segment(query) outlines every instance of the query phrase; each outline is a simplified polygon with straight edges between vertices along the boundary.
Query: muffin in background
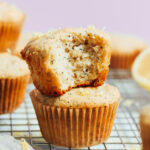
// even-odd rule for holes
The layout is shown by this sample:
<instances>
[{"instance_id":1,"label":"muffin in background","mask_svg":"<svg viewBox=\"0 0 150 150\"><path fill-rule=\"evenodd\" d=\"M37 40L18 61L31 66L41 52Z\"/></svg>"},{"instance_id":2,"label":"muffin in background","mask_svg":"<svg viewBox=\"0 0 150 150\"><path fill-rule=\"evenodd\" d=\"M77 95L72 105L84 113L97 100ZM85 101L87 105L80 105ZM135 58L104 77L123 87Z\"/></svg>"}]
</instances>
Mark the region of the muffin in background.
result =
<instances>
[{"instance_id":1,"label":"muffin in background","mask_svg":"<svg viewBox=\"0 0 150 150\"><path fill-rule=\"evenodd\" d=\"M42 33L38 32L22 32L19 37L18 41L15 48L13 52L13 54L15 54L20 57L22 58L21 53L20 55L21 50L23 50L25 46L26 46L28 42L32 40L38 36L42 35Z\"/></svg>"},{"instance_id":2,"label":"muffin in background","mask_svg":"<svg viewBox=\"0 0 150 150\"><path fill-rule=\"evenodd\" d=\"M13 112L16 108L18 108L20 105L24 100L26 89L27 86L29 81L30 73L27 64L20 58L11 54L7 53L0 53L0 114L9 113Z\"/></svg>"},{"instance_id":3,"label":"muffin in background","mask_svg":"<svg viewBox=\"0 0 150 150\"><path fill-rule=\"evenodd\" d=\"M30 33L26 33L24 32L20 34L18 41L14 50L13 53L18 56L22 58L20 53L23 48L24 50L24 48L29 41L33 38L34 34L29 32ZM34 82L32 80L31 74L30 76L29 83L30 83Z\"/></svg>"},{"instance_id":4,"label":"muffin in background","mask_svg":"<svg viewBox=\"0 0 150 150\"><path fill-rule=\"evenodd\" d=\"M111 34L111 61L110 66L111 68L124 69L130 69L132 65L132 64L139 53L142 53L140 52L146 49L146 47L147 47L145 42L141 39L135 36L131 35L115 33L113 34Z\"/></svg>"},{"instance_id":5,"label":"muffin in background","mask_svg":"<svg viewBox=\"0 0 150 150\"><path fill-rule=\"evenodd\" d=\"M17 41L21 31L25 18L25 14L15 7L11 5L4 2L0 1L0 52L5 52L7 49L8 48L12 50L14 50Z\"/></svg>"},{"instance_id":6,"label":"muffin in background","mask_svg":"<svg viewBox=\"0 0 150 150\"><path fill-rule=\"evenodd\" d=\"M150 105L146 105L148 106L143 107L140 114L140 127L142 142L142 150L150 150Z\"/></svg>"},{"instance_id":7,"label":"muffin in background","mask_svg":"<svg viewBox=\"0 0 150 150\"><path fill-rule=\"evenodd\" d=\"M103 84L106 79L109 70L110 56L110 37L105 32L101 31L94 27L88 27L86 28L68 28L59 30L45 34L39 36L27 44L25 48L21 52L23 58L25 59L29 66L34 84L39 91L46 95L56 96L64 94L67 91L73 88L79 87L90 86L99 86Z\"/></svg>"},{"instance_id":8,"label":"muffin in background","mask_svg":"<svg viewBox=\"0 0 150 150\"><path fill-rule=\"evenodd\" d=\"M26 32L22 32L19 37L18 41L14 50L13 53L21 57L21 54L20 53L23 48L24 50L24 48L29 41L34 37L34 33Z\"/></svg>"},{"instance_id":9,"label":"muffin in background","mask_svg":"<svg viewBox=\"0 0 150 150\"><path fill-rule=\"evenodd\" d=\"M31 32L33 33L29 32L22 32L19 37L17 44L13 52L13 54L17 55L18 56L22 59L21 52L20 54L21 50L23 50L27 43L39 35L39 36L43 33L37 32ZM31 74L30 76L29 83L30 83L34 82L32 80Z\"/></svg>"},{"instance_id":10,"label":"muffin in background","mask_svg":"<svg viewBox=\"0 0 150 150\"><path fill-rule=\"evenodd\" d=\"M36 89L31 92L30 94L35 110L40 127L43 136L48 143L59 146L70 147L76 148L79 147L87 147L98 144L102 143L107 140L110 135L112 128L117 109L120 102L120 94L117 88L106 84L97 87L74 88L67 92L63 95L58 97L46 96L41 93Z\"/></svg>"}]
</instances>

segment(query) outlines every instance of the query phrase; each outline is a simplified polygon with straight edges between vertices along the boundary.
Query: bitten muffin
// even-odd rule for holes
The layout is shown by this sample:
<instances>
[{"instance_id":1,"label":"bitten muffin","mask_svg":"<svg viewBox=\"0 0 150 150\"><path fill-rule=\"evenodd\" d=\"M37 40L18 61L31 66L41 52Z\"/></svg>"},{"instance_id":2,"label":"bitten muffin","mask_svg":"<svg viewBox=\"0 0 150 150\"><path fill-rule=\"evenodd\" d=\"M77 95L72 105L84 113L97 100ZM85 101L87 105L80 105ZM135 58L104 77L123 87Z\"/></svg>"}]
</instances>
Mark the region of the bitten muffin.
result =
<instances>
[{"instance_id":1,"label":"bitten muffin","mask_svg":"<svg viewBox=\"0 0 150 150\"><path fill-rule=\"evenodd\" d=\"M150 150L150 105L143 107L141 111L140 118L140 123L141 135L143 146L143 148L141 149L146 150Z\"/></svg>"},{"instance_id":2,"label":"bitten muffin","mask_svg":"<svg viewBox=\"0 0 150 150\"><path fill-rule=\"evenodd\" d=\"M89 86L99 86L103 84L106 78L109 69L110 57L110 53L109 36L103 32L93 27L89 27L84 29L83 28L75 29L64 29L56 31L51 32L41 36L39 36L27 44L23 51L21 53L24 58L28 64L30 69L33 81L37 89L41 91L43 94L56 96L61 95L67 91L74 87Z\"/></svg>"},{"instance_id":3,"label":"bitten muffin","mask_svg":"<svg viewBox=\"0 0 150 150\"><path fill-rule=\"evenodd\" d=\"M103 143L109 136L111 132L114 120L116 113L120 100L120 94L117 88L109 85L104 84L104 85L97 87L92 87L76 88L72 89L61 96L56 97L46 96L41 93L36 89L31 92L30 94L35 110L40 127L43 137L51 144L59 146L70 147L88 147L97 144Z\"/></svg>"},{"instance_id":4,"label":"bitten muffin","mask_svg":"<svg viewBox=\"0 0 150 150\"><path fill-rule=\"evenodd\" d=\"M22 27L25 19L25 14L15 7L6 3L2 2L0 2L0 52L3 52L7 50L7 48L10 48L12 50L14 49L20 33Z\"/></svg>"},{"instance_id":5,"label":"bitten muffin","mask_svg":"<svg viewBox=\"0 0 150 150\"><path fill-rule=\"evenodd\" d=\"M110 67L112 68L129 69L131 68L132 64L134 61L136 57L139 53L145 49L146 49L146 45L144 41L141 39L135 36L123 34L112 34L111 37L111 60Z\"/></svg>"},{"instance_id":6,"label":"bitten muffin","mask_svg":"<svg viewBox=\"0 0 150 150\"><path fill-rule=\"evenodd\" d=\"M25 61L18 57L10 54L8 53L0 53L0 114L9 113L13 112L14 110L20 106L20 105L24 100L25 93L27 85L28 84L30 75L28 67Z\"/></svg>"}]
</instances>

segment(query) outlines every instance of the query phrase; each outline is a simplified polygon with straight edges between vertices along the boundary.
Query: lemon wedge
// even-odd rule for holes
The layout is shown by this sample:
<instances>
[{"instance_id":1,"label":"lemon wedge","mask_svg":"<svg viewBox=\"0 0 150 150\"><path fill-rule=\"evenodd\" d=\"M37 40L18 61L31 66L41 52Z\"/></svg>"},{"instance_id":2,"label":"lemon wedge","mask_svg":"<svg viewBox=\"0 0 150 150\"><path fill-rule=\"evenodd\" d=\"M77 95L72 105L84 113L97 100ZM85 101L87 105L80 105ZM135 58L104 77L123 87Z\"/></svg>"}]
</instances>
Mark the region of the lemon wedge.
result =
<instances>
[{"instance_id":1,"label":"lemon wedge","mask_svg":"<svg viewBox=\"0 0 150 150\"><path fill-rule=\"evenodd\" d=\"M136 80L139 85L149 91L150 91L150 48L148 48L145 50L138 56L137 57L134 62L132 66L132 75L135 80Z\"/></svg>"}]
</instances>

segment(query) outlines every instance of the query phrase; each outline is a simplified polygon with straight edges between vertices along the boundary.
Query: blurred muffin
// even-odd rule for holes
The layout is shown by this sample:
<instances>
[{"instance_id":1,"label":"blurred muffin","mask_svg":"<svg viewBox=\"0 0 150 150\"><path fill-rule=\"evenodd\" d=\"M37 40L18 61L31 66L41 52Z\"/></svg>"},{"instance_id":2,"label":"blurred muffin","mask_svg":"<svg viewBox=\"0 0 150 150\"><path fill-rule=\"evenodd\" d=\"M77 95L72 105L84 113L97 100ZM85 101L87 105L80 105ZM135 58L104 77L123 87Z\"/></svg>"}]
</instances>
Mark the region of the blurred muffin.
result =
<instances>
[{"instance_id":1,"label":"blurred muffin","mask_svg":"<svg viewBox=\"0 0 150 150\"><path fill-rule=\"evenodd\" d=\"M143 150L150 150L150 105L143 107L141 111L140 118L140 123L141 135L143 146Z\"/></svg>"},{"instance_id":2,"label":"blurred muffin","mask_svg":"<svg viewBox=\"0 0 150 150\"><path fill-rule=\"evenodd\" d=\"M34 38L34 33L29 33L31 32L26 33L24 32L20 34L18 41L14 50L13 53L16 54L16 55L21 57L21 53L20 55L21 50L23 50L27 43L31 40L32 40L33 36Z\"/></svg>"},{"instance_id":3,"label":"blurred muffin","mask_svg":"<svg viewBox=\"0 0 150 150\"><path fill-rule=\"evenodd\" d=\"M112 34L111 37L111 55L111 61L110 66L111 68L115 68L130 69L134 60L139 53L145 49L146 49L146 45L144 41L143 41L139 38L135 36L122 34Z\"/></svg>"},{"instance_id":4,"label":"blurred muffin","mask_svg":"<svg viewBox=\"0 0 150 150\"><path fill-rule=\"evenodd\" d=\"M42 35L42 33L40 32L22 32L19 37L18 41L15 48L13 52L13 54L15 54L20 57L22 58L21 53L20 55L21 50L23 50L29 41L30 41L38 36Z\"/></svg>"},{"instance_id":5,"label":"blurred muffin","mask_svg":"<svg viewBox=\"0 0 150 150\"><path fill-rule=\"evenodd\" d=\"M13 6L3 2L0 2L0 52L3 52L7 50L7 48L9 48L13 50L15 48L16 44L17 41L22 27L25 19L25 14Z\"/></svg>"},{"instance_id":6,"label":"blurred muffin","mask_svg":"<svg viewBox=\"0 0 150 150\"><path fill-rule=\"evenodd\" d=\"M21 50L23 50L27 43L39 35L43 34L39 32L29 33L30 32L26 33L25 32L21 33L21 34L18 41L16 46L13 52L13 54L14 54L22 58L21 53L20 54ZM34 82L32 81L32 77L30 75L29 83L30 83Z\"/></svg>"},{"instance_id":7,"label":"blurred muffin","mask_svg":"<svg viewBox=\"0 0 150 150\"><path fill-rule=\"evenodd\" d=\"M25 93L27 85L29 81L29 75L30 75L27 64L21 59L19 57L12 55L8 53L0 53L0 114L6 113L10 113L20 106L20 105L24 100Z\"/></svg>"},{"instance_id":8,"label":"blurred muffin","mask_svg":"<svg viewBox=\"0 0 150 150\"><path fill-rule=\"evenodd\" d=\"M109 68L110 54L109 36L105 33L97 29L92 27L75 29L64 29L52 32L39 36L27 44L23 51L21 53L23 57L27 62L29 66L31 73L33 81L37 89L41 91L43 94L56 96L61 95L67 91L74 87L87 86L98 86L103 84L106 79Z\"/></svg>"},{"instance_id":9,"label":"blurred muffin","mask_svg":"<svg viewBox=\"0 0 150 150\"><path fill-rule=\"evenodd\" d=\"M116 113L120 100L120 94L117 88L109 85L104 85L97 87L75 88L65 93L64 95L56 97L46 96L40 93L37 89L33 90L30 94L35 110L42 134L46 141L54 145L69 147L88 147L97 144L103 143L110 135Z\"/></svg>"},{"instance_id":10,"label":"blurred muffin","mask_svg":"<svg viewBox=\"0 0 150 150\"><path fill-rule=\"evenodd\" d=\"M33 36L34 38L34 33L23 33L25 32L21 33L20 37L19 38L16 46L13 52L14 54L22 58L20 53L23 48L24 50L24 48L29 41L32 40ZM30 75L29 83L32 83L32 78Z\"/></svg>"}]
</instances>

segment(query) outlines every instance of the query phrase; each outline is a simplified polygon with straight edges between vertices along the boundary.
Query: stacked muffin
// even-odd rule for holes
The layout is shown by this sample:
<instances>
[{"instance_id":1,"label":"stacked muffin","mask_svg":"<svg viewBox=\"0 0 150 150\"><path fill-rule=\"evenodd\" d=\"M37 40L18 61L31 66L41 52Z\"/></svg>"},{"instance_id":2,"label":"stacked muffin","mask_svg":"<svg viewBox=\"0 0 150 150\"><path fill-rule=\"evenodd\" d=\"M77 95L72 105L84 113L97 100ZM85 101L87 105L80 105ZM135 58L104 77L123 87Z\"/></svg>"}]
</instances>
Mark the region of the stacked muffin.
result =
<instances>
[{"instance_id":1,"label":"stacked muffin","mask_svg":"<svg viewBox=\"0 0 150 150\"><path fill-rule=\"evenodd\" d=\"M105 141L109 137L115 116L120 100L120 94L117 88L103 83L106 79L109 68L110 56L110 51L109 36L105 33L93 27L89 27L85 29L81 28L79 29L63 29L55 31L39 36L28 43L21 53L23 57L27 62L29 66L34 84L37 87L30 94L43 136L49 143L60 146L73 147L85 147L101 143Z\"/></svg>"}]
</instances>

